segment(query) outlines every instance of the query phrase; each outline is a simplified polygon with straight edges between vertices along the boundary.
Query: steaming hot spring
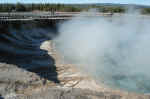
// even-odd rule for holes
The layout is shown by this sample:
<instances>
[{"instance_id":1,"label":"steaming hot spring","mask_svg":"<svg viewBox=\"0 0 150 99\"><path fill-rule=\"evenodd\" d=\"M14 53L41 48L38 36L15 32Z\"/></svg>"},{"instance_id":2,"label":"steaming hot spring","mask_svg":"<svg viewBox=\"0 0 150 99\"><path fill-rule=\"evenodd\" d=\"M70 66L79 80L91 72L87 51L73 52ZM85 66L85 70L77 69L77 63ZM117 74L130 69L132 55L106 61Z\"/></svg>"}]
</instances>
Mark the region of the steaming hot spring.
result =
<instances>
[{"instance_id":1,"label":"steaming hot spring","mask_svg":"<svg viewBox=\"0 0 150 99\"><path fill-rule=\"evenodd\" d=\"M67 63L75 64L77 67L85 73L87 73L98 81L103 83L113 89L118 89L132 92L145 93L150 93L150 48L149 44L150 40L150 17L148 16L141 15L137 13L118 15L114 15L110 17L97 17L94 15L91 17L83 17L86 13L82 13L78 16L74 17L70 20L64 22L58 25L58 35L54 38L53 42L55 43L57 49L61 54L64 58ZM3 50L11 53L15 53L21 55L16 58L21 59L14 64L20 64L23 68L40 65L41 66L46 66L50 64L55 64L50 62L49 61L50 57L48 56L46 51L40 49L39 47L42 42L47 40L57 31L53 31L49 28L50 26L38 28L37 26L31 26L27 24L22 27L22 29L18 31L11 27L9 28L12 33L7 33L1 34L1 38L6 38L0 42L1 46L1 50ZM36 56L40 56L40 58L32 57L34 61L30 62L27 57L22 60L22 54ZM11 54L10 62L14 62ZM15 48L11 47L8 47L14 43ZM6 42L7 38L8 39L7 44ZM42 57L46 57L43 59Z\"/></svg>"},{"instance_id":2,"label":"steaming hot spring","mask_svg":"<svg viewBox=\"0 0 150 99\"><path fill-rule=\"evenodd\" d=\"M112 88L124 90L133 92L146 93L150 93L150 71L149 73L150 67L150 49L149 45L150 35L150 29L149 27L150 23L150 19L148 16L144 16L136 13L131 15L130 14L126 14L118 16L106 17L90 17L86 18L81 17L84 13L83 13L77 17L74 17L72 20L65 22L59 26L59 36L55 40L58 49L62 54L65 58L66 62L77 64L81 64L78 67L82 70L91 75L98 81L102 82Z\"/></svg>"}]
</instances>

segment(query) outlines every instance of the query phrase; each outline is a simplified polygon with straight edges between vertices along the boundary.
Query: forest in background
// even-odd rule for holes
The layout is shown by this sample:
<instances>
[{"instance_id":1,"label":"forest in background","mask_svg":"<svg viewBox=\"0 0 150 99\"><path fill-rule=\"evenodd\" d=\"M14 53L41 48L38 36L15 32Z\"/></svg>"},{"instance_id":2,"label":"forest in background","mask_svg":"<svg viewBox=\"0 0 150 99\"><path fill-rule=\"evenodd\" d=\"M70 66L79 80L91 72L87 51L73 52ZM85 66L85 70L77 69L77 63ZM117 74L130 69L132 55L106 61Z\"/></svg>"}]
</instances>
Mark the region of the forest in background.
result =
<instances>
[{"instance_id":1,"label":"forest in background","mask_svg":"<svg viewBox=\"0 0 150 99\"><path fill-rule=\"evenodd\" d=\"M41 11L50 11L67 12L75 12L86 11L92 8L96 8L98 10L96 11L107 13L124 13L126 8L129 7L134 7L134 9L138 9L139 10L144 14L150 14L150 7L148 6L132 5L110 4L26 4L19 3L15 4L0 4L0 12L24 12Z\"/></svg>"}]
</instances>

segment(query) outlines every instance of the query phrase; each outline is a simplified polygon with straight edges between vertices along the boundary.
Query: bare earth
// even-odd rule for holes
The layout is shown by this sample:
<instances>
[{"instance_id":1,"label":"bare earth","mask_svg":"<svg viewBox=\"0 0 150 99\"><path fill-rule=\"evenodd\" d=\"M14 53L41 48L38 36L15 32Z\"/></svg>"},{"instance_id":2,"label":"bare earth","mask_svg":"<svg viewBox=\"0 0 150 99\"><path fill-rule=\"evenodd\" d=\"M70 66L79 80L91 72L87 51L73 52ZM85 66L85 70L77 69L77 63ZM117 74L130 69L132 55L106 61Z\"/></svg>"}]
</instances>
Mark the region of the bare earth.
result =
<instances>
[{"instance_id":1,"label":"bare earth","mask_svg":"<svg viewBox=\"0 0 150 99\"><path fill-rule=\"evenodd\" d=\"M60 82L58 83L42 78L38 75L36 73L27 71L18 67L14 65L2 63L0 63L0 99L150 99L150 96L148 95L132 93L125 92L117 90L112 90L108 88L102 84L98 83L93 79L89 76L87 75L83 72L79 71L77 67L72 64L66 64L63 62L63 58L58 53L55 49L55 45L50 41L46 41L41 45L41 49L49 50L48 51L49 55L53 57L55 60L56 70L58 74L57 77ZM53 78L53 74L51 73L44 72L44 74ZM42 69L38 71L42 72Z\"/></svg>"}]
</instances>

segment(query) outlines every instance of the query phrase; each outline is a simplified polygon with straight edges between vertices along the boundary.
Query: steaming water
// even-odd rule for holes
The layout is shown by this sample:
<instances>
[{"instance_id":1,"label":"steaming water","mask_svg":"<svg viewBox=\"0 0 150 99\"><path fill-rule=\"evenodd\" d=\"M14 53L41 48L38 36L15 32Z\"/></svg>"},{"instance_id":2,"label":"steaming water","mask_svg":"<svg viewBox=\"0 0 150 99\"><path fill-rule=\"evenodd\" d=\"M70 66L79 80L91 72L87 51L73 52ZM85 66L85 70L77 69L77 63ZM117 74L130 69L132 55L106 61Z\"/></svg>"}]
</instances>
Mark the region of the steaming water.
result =
<instances>
[{"instance_id":1,"label":"steaming water","mask_svg":"<svg viewBox=\"0 0 150 99\"><path fill-rule=\"evenodd\" d=\"M101 82L104 82L107 86L123 90L131 91L143 93L150 93L150 75L149 71L150 67L150 49L149 45L150 35L150 30L149 25L150 20L149 16L144 17L139 14L135 14L131 15L127 14L122 16L102 17L91 17L85 18L78 16L67 22L61 25L59 29L60 34L56 40L57 47L59 51L63 54L67 62L73 63L78 65L81 69L85 71Z\"/></svg>"},{"instance_id":2,"label":"steaming water","mask_svg":"<svg viewBox=\"0 0 150 99\"><path fill-rule=\"evenodd\" d=\"M150 23L150 19L146 17L139 17L139 14L135 14L131 16L129 15L106 17L87 17L89 18L81 17L76 17L71 20L64 23L60 25L59 29L60 35L56 39L56 44L57 48L62 54L65 58L67 62L73 63L78 65L81 69L87 72L91 75L98 81L103 82L108 86L124 90L137 92L144 93L150 93L150 72L149 74L150 66L150 49L149 45L150 35L150 29L149 27ZM13 28L8 28L9 31L5 33L1 33L0 38L0 50L1 56L0 61L8 61L9 63L18 64L24 68L31 68L29 69L46 66L49 66L54 63L51 63L48 56L46 51L39 49L42 42L49 39L49 36L46 34L51 34L51 29L43 28L32 27L23 25L23 27L18 30Z\"/></svg>"}]
</instances>

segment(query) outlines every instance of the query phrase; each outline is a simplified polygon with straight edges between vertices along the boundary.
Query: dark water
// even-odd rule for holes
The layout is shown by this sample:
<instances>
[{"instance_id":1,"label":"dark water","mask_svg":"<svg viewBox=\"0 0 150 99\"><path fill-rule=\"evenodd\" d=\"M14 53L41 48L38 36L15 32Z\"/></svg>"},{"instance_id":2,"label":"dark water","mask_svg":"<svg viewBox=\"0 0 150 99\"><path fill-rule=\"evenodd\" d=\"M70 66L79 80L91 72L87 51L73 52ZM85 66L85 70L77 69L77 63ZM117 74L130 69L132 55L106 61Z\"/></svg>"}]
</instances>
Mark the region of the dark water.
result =
<instances>
[{"instance_id":1,"label":"dark water","mask_svg":"<svg viewBox=\"0 0 150 99\"><path fill-rule=\"evenodd\" d=\"M51 24L42 26L44 23L41 24L33 22L28 22L24 23L12 24L0 25L0 62L4 63L13 64L19 67L29 71L34 72L41 76L42 77L47 79L52 80L55 82L59 82L57 78L57 74L55 64L55 60L50 56L49 56L47 51L45 50L40 49L40 46L42 42L52 39L51 35L54 35L56 32L55 28L52 27ZM52 74L53 76L53 77L49 75Z\"/></svg>"}]
</instances>

